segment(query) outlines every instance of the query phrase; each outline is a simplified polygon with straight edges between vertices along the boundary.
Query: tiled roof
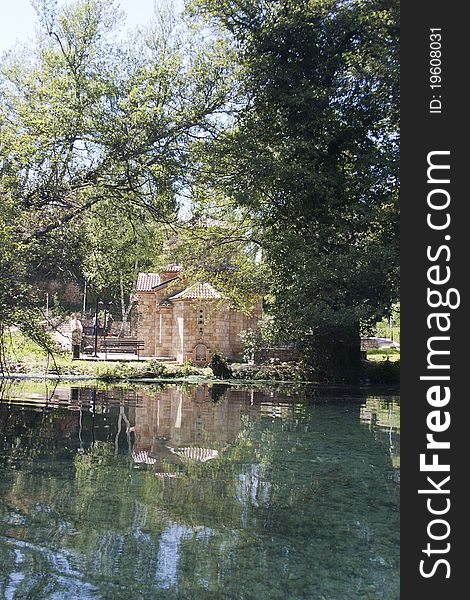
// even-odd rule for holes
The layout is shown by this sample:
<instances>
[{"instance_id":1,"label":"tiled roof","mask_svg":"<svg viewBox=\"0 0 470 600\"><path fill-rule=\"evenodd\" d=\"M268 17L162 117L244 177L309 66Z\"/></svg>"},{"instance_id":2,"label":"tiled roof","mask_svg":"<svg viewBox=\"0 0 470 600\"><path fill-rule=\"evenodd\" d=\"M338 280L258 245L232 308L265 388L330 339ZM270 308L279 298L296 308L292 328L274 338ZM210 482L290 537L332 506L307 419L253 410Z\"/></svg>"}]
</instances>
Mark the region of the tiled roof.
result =
<instances>
[{"instance_id":1,"label":"tiled roof","mask_svg":"<svg viewBox=\"0 0 470 600\"><path fill-rule=\"evenodd\" d=\"M184 269L183 268L181 265L174 263L169 263L171 264L167 264L162 270L162 272L167 272L165 273L172 272L180 272Z\"/></svg>"},{"instance_id":2,"label":"tiled roof","mask_svg":"<svg viewBox=\"0 0 470 600\"><path fill-rule=\"evenodd\" d=\"M219 299L224 297L208 283L197 283L192 285L181 292L175 295L170 298L171 300L180 299Z\"/></svg>"},{"instance_id":3,"label":"tiled roof","mask_svg":"<svg viewBox=\"0 0 470 600\"><path fill-rule=\"evenodd\" d=\"M191 447L173 448L169 447L170 451L178 456L186 458L192 460L201 462L205 462L214 458L218 457L218 451L216 450L198 447Z\"/></svg>"},{"instance_id":4,"label":"tiled roof","mask_svg":"<svg viewBox=\"0 0 470 600\"><path fill-rule=\"evenodd\" d=\"M138 276L136 286L136 291L151 291L155 287L160 284L161 281L158 273L139 273Z\"/></svg>"}]
</instances>

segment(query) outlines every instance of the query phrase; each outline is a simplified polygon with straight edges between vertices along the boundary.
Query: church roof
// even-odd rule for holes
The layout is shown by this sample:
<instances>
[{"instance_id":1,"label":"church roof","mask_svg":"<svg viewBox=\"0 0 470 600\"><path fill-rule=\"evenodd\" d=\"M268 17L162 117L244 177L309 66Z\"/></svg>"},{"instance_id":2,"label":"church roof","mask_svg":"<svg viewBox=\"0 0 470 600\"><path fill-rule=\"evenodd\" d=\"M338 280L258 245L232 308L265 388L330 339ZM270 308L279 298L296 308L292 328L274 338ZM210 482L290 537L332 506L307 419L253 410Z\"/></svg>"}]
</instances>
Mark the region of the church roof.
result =
<instances>
[{"instance_id":1,"label":"church roof","mask_svg":"<svg viewBox=\"0 0 470 600\"><path fill-rule=\"evenodd\" d=\"M161 283L160 275L157 273L140 272L138 275L136 286L136 291L151 291L155 287Z\"/></svg>"},{"instance_id":2,"label":"church roof","mask_svg":"<svg viewBox=\"0 0 470 600\"><path fill-rule=\"evenodd\" d=\"M136 291L139 292L152 291L158 287L163 286L178 279L178 275L168 279L161 281L161 276L157 273L139 273L138 276L136 286Z\"/></svg>"},{"instance_id":3,"label":"church roof","mask_svg":"<svg viewBox=\"0 0 470 600\"><path fill-rule=\"evenodd\" d=\"M171 297L170 296L170 300L181 299L219 299L224 297L208 283L203 283L199 282L192 285L181 292Z\"/></svg>"},{"instance_id":4,"label":"church roof","mask_svg":"<svg viewBox=\"0 0 470 600\"><path fill-rule=\"evenodd\" d=\"M189 447L175 448L169 447L170 451L178 456L186 458L194 461L203 462L216 458L219 454L217 450L199 447Z\"/></svg>"},{"instance_id":5,"label":"church roof","mask_svg":"<svg viewBox=\"0 0 470 600\"><path fill-rule=\"evenodd\" d=\"M168 273L169 272L176 272L174 273L180 272L184 269L183 268L181 265L174 263L169 263L171 264L167 264L162 270L162 272Z\"/></svg>"}]
</instances>

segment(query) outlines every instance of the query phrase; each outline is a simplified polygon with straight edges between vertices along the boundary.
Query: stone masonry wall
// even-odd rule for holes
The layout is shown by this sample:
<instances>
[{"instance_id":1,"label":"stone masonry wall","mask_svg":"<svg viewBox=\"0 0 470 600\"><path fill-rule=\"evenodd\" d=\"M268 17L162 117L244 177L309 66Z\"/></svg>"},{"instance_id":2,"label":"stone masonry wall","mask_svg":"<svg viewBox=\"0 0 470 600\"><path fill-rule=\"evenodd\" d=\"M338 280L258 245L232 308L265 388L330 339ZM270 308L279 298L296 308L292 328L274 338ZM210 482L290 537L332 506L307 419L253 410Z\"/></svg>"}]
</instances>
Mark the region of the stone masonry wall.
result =
<instances>
[{"instance_id":1,"label":"stone masonry wall","mask_svg":"<svg viewBox=\"0 0 470 600\"><path fill-rule=\"evenodd\" d=\"M208 364L213 353L218 350L229 358L238 358L242 350L242 344L238 334L244 329L255 328L261 315L261 303L255 310L252 316L248 317L239 312L229 308L227 304L219 301L208 301L183 299L175 301L170 305L159 305L168 292L163 288L154 291L138 293L137 322L137 337L145 342L142 356L174 356L179 364L189 360L198 365ZM197 361L198 345L200 350L207 348L206 361ZM200 322L201 309L203 313L203 323Z\"/></svg>"},{"instance_id":2,"label":"stone masonry wall","mask_svg":"<svg viewBox=\"0 0 470 600\"><path fill-rule=\"evenodd\" d=\"M154 294L150 293L139 293L138 296L137 319L137 339L144 341L144 347L141 353L144 356L153 356L155 347L155 305Z\"/></svg>"}]
</instances>

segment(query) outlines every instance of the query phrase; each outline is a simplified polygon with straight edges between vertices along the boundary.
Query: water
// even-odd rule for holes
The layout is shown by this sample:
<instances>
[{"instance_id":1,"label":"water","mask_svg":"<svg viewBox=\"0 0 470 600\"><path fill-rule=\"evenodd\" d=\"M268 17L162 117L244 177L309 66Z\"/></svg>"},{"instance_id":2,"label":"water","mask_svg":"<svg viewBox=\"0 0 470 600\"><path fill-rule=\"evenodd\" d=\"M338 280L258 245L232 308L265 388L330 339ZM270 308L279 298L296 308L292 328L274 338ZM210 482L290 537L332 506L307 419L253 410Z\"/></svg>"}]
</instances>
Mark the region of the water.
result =
<instances>
[{"instance_id":1,"label":"water","mask_svg":"<svg viewBox=\"0 0 470 600\"><path fill-rule=\"evenodd\" d=\"M283 390L217 386L181 386L98 389L60 385L54 390L35 383L3 385L0 403L0 599L233 599L394 600L399 598L399 405L397 397L356 391L303 389Z\"/></svg>"}]
</instances>

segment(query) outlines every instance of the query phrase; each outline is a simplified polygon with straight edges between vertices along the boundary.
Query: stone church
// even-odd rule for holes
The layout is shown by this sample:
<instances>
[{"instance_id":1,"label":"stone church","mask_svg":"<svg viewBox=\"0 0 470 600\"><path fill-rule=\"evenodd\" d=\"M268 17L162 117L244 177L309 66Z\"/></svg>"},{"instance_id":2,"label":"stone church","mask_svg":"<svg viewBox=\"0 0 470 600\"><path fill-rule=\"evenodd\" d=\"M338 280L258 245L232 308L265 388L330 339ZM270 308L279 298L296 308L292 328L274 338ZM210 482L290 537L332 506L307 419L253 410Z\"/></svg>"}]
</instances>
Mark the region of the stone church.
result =
<instances>
[{"instance_id":1,"label":"stone church","mask_svg":"<svg viewBox=\"0 0 470 600\"><path fill-rule=\"evenodd\" d=\"M194 365L205 366L210 362L212 354L216 351L222 352L228 359L241 358L242 344L238 334L243 330L256 327L262 313L261 301L257 305L250 316L232 308L222 294L207 282L198 282L185 288L178 284L182 267L175 264L169 264L159 273L139 273L136 286L137 321L136 326L137 339L145 341L142 355L171 360L181 363L190 360Z\"/></svg>"}]
</instances>

